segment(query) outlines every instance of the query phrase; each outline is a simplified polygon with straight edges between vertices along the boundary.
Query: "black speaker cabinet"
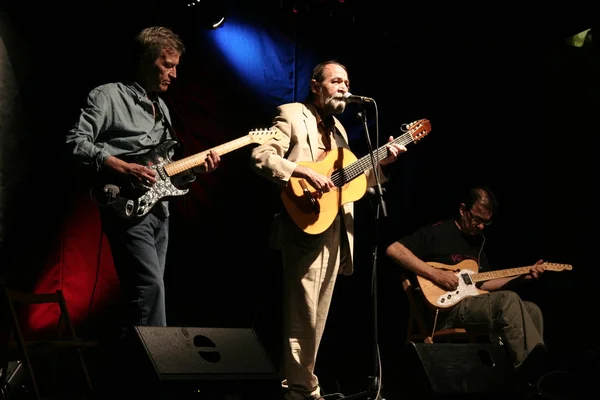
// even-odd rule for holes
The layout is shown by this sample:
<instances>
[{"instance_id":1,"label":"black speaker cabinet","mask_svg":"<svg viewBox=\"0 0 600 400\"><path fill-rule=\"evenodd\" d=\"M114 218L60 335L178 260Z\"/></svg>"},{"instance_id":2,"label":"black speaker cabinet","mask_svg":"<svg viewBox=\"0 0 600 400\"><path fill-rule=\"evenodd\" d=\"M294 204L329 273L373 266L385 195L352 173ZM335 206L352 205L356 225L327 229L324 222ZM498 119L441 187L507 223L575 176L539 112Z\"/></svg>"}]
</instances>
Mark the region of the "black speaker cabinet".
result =
<instances>
[{"instance_id":1,"label":"black speaker cabinet","mask_svg":"<svg viewBox=\"0 0 600 400\"><path fill-rule=\"evenodd\" d=\"M433 394L503 394L516 393L522 390L524 384L513 367L503 346L483 343L438 343L430 344L410 342L406 348L403 373L398 378L404 382L402 385L405 391L422 395L426 393Z\"/></svg>"},{"instance_id":2,"label":"black speaker cabinet","mask_svg":"<svg viewBox=\"0 0 600 400\"><path fill-rule=\"evenodd\" d=\"M160 381L175 380L220 380L274 379L275 371L262 345L252 329L247 328L207 328L185 327L140 327L135 327L135 332L150 360L154 371Z\"/></svg>"},{"instance_id":3,"label":"black speaker cabinet","mask_svg":"<svg viewBox=\"0 0 600 400\"><path fill-rule=\"evenodd\" d=\"M278 398L281 390L281 379L277 374L265 350L252 329L246 328L155 327L139 327L134 327L131 344L126 346L121 358L124 362L119 366L121 383L119 390L127 398L142 398L146 400L162 400L167 399L188 400L217 400L226 399L261 400L265 398Z\"/></svg>"}]
</instances>

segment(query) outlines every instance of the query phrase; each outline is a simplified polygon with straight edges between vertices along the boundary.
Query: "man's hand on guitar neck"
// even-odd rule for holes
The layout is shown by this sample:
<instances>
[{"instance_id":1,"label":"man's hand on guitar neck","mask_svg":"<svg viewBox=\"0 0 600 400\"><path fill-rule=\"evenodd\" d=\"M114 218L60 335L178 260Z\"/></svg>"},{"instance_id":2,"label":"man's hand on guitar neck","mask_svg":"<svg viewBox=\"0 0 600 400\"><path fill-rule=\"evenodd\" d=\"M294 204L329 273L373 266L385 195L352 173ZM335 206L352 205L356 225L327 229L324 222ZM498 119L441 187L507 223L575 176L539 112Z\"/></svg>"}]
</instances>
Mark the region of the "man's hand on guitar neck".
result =
<instances>
[{"instance_id":1,"label":"man's hand on guitar neck","mask_svg":"<svg viewBox=\"0 0 600 400\"><path fill-rule=\"evenodd\" d=\"M213 148L207 155L204 163L197 167L193 167L193 172L199 174L209 173L214 171L219 165L221 161L219 154Z\"/></svg>"},{"instance_id":2,"label":"man's hand on guitar neck","mask_svg":"<svg viewBox=\"0 0 600 400\"><path fill-rule=\"evenodd\" d=\"M323 175L317 173L309 168L299 165L298 165L293 172L292 175L294 177L302 178L308 181L311 186L316 189L319 197L324 193L329 191L335 186L331 179Z\"/></svg>"},{"instance_id":3,"label":"man's hand on guitar neck","mask_svg":"<svg viewBox=\"0 0 600 400\"><path fill-rule=\"evenodd\" d=\"M145 185L151 185L156 183L156 171L145 166L138 164L132 163L128 163L114 156L110 156L104 163L106 167L110 168L119 173L133 177L138 180Z\"/></svg>"},{"instance_id":4,"label":"man's hand on guitar neck","mask_svg":"<svg viewBox=\"0 0 600 400\"><path fill-rule=\"evenodd\" d=\"M403 145L401 145L396 143L392 143L394 139L391 135L388 140L388 146L387 144L388 153L387 157L380 161L380 164L383 166L389 165L397 160L399 155L407 151L407 148Z\"/></svg>"},{"instance_id":5,"label":"man's hand on guitar neck","mask_svg":"<svg viewBox=\"0 0 600 400\"><path fill-rule=\"evenodd\" d=\"M529 273L513 278L514 282L512 283L517 283L525 281L535 280L539 279L545 270L544 265L544 261L540 259L535 264L531 266Z\"/></svg>"},{"instance_id":6,"label":"man's hand on guitar neck","mask_svg":"<svg viewBox=\"0 0 600 400\"><path fill-rule=\"evenodd\" d=\"M543 265L544 261L540 259L532 266L530 272L522 277L525 280L536 280L540 278L543 273L544 273L545 269Z\"/></svg>"},{"instance_id":7,"label":"man's hand on guitar neck","mask_svg":"<svg viewBox=\"0 0 600 400\"><path fill-rule=\"evenodd\" d=\"M515 289L521 284L525 282L539 279L541 275L545 270L543 264L543 260L538 260L535 264L531 266L529 273L523 275L510 277L500 278L493 279L483 283L480 288L487 291L492 291L504 289Z\"/></svg>"}]
</instances>

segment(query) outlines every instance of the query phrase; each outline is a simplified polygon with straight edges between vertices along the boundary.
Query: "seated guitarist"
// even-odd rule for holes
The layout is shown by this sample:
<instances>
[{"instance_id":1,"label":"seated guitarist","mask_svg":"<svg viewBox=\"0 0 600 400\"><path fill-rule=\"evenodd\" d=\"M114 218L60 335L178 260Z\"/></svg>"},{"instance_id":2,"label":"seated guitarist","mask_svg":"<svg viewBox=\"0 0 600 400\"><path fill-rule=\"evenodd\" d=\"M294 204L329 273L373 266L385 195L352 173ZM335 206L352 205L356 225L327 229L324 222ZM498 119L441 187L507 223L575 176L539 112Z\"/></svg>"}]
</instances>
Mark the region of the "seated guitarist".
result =
<instances>
[{"instance_id":1,"label":"seated guitarist","mask_svg":"<svg viewBox=\"0 0 600 400\"><path fill-rule=\"evenodd\" d=\"M485 238L482 231L492 222L492 217L497 207L497 199L488 187L474 187L469 190L459 206L457 216L432 225L425 226L389 245L386 252L387 256L410 272L421 276L447 291L455 290L458 286L459 280L454 271L435 268L426 262L432 262L453 265L468 259L476 261L479 267L478 271L491 270L484 250ZM515 367L533 379L529 370L540 358L534 355L526 362L530 353L545 354L545 348L543 336L543 318L540 308L534 303L522 300L518 294L511 289L518 283L538 279L544 270L540 260L533 266L528 274L515 277L491 279L482 283L479 288L489 293L464 298L449 310L439 313L433 318L436 329L455 328L463 328L468 330L487 329L491 342L496 344L501 338Z\"/></svg>"},{"instance_id":2,"label":"seated guitarist","mask_svg":"<svg viewBox=\"0 0 600 400\"><path fill-rule=\"evenodd\" d=\"M284 369L285 379L282 383L285 398L289 400L300 399L318 399L322 395L318 379L314 372L318 349L324 330L337 274L351 275L352 271L353 221L353 203L342 205L334 221L323 233L308 234L299 229L284 213L277 218L272 232L273 248L282 250L285 303L283 307L284 329ZM336 186L330 178L297 163L303 161L316 162L327 152L346 145L348 138L344 127L334 115L345 111L346 102L342 95L348 92L350 84L346 67L334 61L319 63L313 70L308 101L285 104L278 107L274 125L285 137L281 140L272 140L253 149L251 157L251 166L258 174L283 187L293 177L302 178L322 196ZM399 154L407 150L403 145L387 143L388 154L379 164L386 165L396 160ZM371 169L366 171L368 185L373 186L376 182Z\"/></svg>"}]
</instances>

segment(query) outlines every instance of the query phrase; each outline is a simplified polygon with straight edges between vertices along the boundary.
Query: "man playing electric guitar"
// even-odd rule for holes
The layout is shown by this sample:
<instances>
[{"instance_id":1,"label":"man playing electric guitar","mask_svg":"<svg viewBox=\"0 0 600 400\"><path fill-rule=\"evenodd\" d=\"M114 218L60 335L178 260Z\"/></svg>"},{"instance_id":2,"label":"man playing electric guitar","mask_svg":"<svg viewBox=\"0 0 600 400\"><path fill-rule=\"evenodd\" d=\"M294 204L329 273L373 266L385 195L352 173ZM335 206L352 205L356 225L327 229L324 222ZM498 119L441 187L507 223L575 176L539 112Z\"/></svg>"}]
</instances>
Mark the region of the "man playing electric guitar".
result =
<instances>
[{"instance_id":1,"label":"man playing electric guitar","mask_svg":"<svg viewBox=\"0 0 600 400\"><path fill-rule=\"evenodd\" d=\"M91 90L76 122L66 136L66 146L80 169L90 168L99 173L105 171L123 176L140 185L153 186L157 181L157 171L146 165L125 160L124 155L140 155L164 142L175 139L171 126L169 111L159 94L165 92L177 76L177 67L185 49L180 37L166 27L150 27L140 32L136 37L130 76L121 82L107 83ZM103 230L110 244L115 268L126 305L125 329L135 326L167 326L164 279L169 232L169 209L166 201L155 206L143 219L128 221L121 218L109 207L99 207ZM195 172L213 172L220 162L220 156L213 150L205 156L205 161Z\"/></svg>"},{"instance_id":2,"label":"man playing electric guitar","mask_svg":"<svg viewBox=\"0 0 600 400\"><path fill-rule=\"evenodd\" d=\"M468 330L488 330L491 343L503 342L515 367L525 374L526 379L535 380L539 371L537 366L545 354L543 331L543 317L540 308L534 303L522 300L518 294L510 289L517 283L538 279L544 272L543 261L539 260L525 275L486 280L477 286L488 293L466 297L444 312L436 313L432 321L432 329L457 328L464 328ZM444 290L452 291L458 289L459 279L454 271L434 267L426 262L430 261L453 265L469 260L474 260L481 270L489 270L488 260L484 250L485 238L483 231L491 222L497 203L493 193L487 187L476 187L469 190L460 203L457 216L429 226L425 226L393 243L387 249L386 254L396 263L405 268L408 272L425 278Z\"/></svg>"}]
</instances>

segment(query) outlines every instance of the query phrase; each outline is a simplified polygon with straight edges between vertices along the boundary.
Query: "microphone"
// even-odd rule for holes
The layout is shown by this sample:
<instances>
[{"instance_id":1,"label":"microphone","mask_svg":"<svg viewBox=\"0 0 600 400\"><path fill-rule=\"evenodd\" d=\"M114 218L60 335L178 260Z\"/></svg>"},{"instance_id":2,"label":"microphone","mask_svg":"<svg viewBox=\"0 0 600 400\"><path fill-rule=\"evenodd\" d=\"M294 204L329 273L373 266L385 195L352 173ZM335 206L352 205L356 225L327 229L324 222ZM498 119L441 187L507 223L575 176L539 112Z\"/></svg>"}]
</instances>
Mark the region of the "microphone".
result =
<instances>
[{"instance_id":1,"label":"microphone","mask_svg":"<svg viewBox=\"0 0 600 400\"><path fill-rule=\"evenodd\" d=\"M371 98L362 96L353 95L349 92L345 92L343 96L344 100L348 103L353 103L351 102L363 104L364 103L371 103L375 101Z\"/></svg>"}]
</instances>

